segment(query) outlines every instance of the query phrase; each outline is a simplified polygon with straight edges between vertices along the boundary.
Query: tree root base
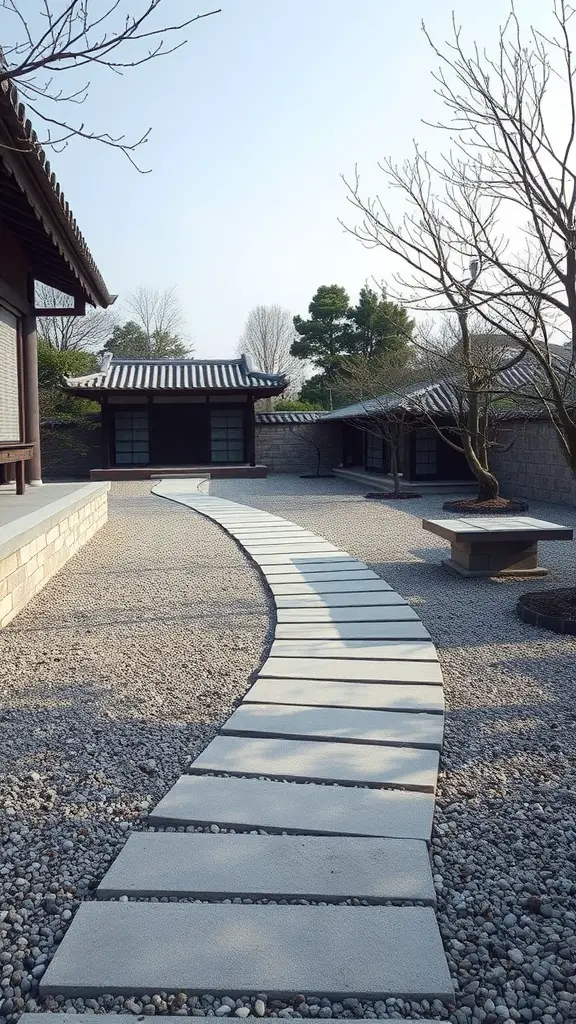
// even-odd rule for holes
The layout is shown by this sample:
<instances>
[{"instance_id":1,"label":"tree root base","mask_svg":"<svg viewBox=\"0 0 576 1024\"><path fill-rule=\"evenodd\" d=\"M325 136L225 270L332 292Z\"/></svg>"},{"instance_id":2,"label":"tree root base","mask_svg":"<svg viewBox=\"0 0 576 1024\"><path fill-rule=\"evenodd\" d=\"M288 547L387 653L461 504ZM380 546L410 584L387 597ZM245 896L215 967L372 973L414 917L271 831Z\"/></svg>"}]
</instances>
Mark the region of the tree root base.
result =
<instances>
[{"instance_id":1,"label":"tree root base","mask_svg":"<svg viewBox=\"0 0 576 1024\"><path fill-rule=\"evenodd\" d=\"M504 515L525 514L529 508L528 503L520 500L500 498L481 500L469 498L452 500L443 503L442 508L446 511L460 514L473 515Z\"/></svg>"}]
</instances>

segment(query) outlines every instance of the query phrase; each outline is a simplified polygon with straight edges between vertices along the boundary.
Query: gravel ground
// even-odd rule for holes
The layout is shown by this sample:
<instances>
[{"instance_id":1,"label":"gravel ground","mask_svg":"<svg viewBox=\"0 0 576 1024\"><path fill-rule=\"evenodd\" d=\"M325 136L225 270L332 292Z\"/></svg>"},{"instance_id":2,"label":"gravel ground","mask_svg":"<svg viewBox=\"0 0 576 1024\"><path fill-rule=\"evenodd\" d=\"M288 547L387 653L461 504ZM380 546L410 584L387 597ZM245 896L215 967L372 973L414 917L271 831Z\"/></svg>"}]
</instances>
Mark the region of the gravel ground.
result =
<instances>
[{"instance_id":1,"label":"gravel ground","mask_svg":"<svg viewBox=\"0 0 576 1024\"><path fill-rule=\"evenodd\" d=\"M3 1003L0 1014L15 1021L21 1009L57 1009L154 1015L391 1018L426 1015L447 1019L447 1007L390 999L372 1004L351 998L338 1004L307 993L288 1004L259 993L244 999L159 993L140 998L37 1002L36 985L79 900L86 898L143 814L169 788L189 756L205 746L243 692L267 645L268 608L257 573L218 528L174 504L150 498L146 484L114 487L110 523L2 635L0 669L5 731L15 742L0 751L3 789L0 920ZM550 579L527 584L461 580L447 575L438 565L446 550L441 540L421 531L420 517L440 513L441 499L435 496L398 507L364 501L360 489L340 481L274 477L266 481L216 481L211 492L281 514L322 535L372 565L416 607L437 643L445 672L449 710L433 850L440 923L458 996L449 1018L459 1023L541 1020L545 1024L576 1021L576 799L574 745L575 702L574 641L525 627L514 615L515 596L529 588L572 584L573 544L542 544L542 563L554 569ZM570 524L576 523L572 508L532 504L532 514ZM188 564L173 565L183 551L190 551Z\"/></svg>"},{"instance_id":2,"label":"gravel ground","mask_svg":"<svg viewBox=\"0 0 576 1024\"><path fill-rule=\"evenodd\" d=\"M178 505L152 495L146 482L112 485L109 523L69 562L44 590L0 635L0 1016L14 1021L22 1010L43 1009L36 998L38 983L80 900L92 897L92 891L132 829L181 774L188 755L197 753L209 742L245 690L268 645L270 622L268 599L260 579L233 542L219 528Z\"/></svg>"},{"instance_id":3,"label":"gravel ground","mask_svg":"<svg viewBox=\"0 0 576 1024\"><path fill-rule=\"evenodd\" d=\"M552 570L547 579L525 582L466 580L448 574L439 565L448 550L442 540L421 530L421 517L441 515L441 496L430 496L398 505L365 501L358 486L334 479L313 481L275 475L267 480L212 482L211 494L241 501L284 516L321 535L369 564L416 607L437 645L445 675L447 704L446 740L437 806L433 851L441 930L457 991L457 1007L451 1018L461 1023L481 1021L491 1024L508 1019L556 1024L576 1020L576 641L522 624L513 612L517 595L528 590L574 585L575 544L562 542L540 544L541 563ZM531 502L530 515L576 527L576 511L571 507Z\"/></svg>"}]
</instances>

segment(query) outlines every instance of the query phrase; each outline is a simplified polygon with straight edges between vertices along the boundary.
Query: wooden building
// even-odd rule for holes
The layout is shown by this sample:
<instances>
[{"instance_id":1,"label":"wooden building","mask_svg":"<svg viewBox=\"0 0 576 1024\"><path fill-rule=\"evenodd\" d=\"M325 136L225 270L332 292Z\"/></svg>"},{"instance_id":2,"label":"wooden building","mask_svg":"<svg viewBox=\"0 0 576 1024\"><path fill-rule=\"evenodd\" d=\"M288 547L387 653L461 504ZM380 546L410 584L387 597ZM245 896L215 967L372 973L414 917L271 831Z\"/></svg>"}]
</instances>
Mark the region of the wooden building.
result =
<instances>
[{"instance_id":1,"label":"wooden building","mask_svg":"<svg viewBox=\"0 0 576 1024\"><path fill-rule=\"evenodd\" d=\"M6 481L15 470L18 494L23 492L25 477L32 485L41 483L41 467L37 356L36 317L53 313L83 315L86 303L106 307L113 301L95 264L47 158L26 115L15 88L5 81L0 86L0 483ZM55 310L36 309L35 286L36 280L73 297L73 309Z\"/></svg>"},{"instance_id":2,"label":"wooden building","mask_svg":"<svg viewBox=\"0 0 576 1024\"><path fill-rule=\"evenodd\" d=\"M254 405L257 400L281 394L288 383L283 376L255 370L246 356L230 360L163 359L115 359L106 353L100 371L87 376L67 379L67 390L76 396L98 401L101 406L101 464L91 472L91 479L140 478L154 476L158 471L209 467L212 472L221 475L262 475L266 467L257 467L256 461Z\"/></svg>"}]
</instances>

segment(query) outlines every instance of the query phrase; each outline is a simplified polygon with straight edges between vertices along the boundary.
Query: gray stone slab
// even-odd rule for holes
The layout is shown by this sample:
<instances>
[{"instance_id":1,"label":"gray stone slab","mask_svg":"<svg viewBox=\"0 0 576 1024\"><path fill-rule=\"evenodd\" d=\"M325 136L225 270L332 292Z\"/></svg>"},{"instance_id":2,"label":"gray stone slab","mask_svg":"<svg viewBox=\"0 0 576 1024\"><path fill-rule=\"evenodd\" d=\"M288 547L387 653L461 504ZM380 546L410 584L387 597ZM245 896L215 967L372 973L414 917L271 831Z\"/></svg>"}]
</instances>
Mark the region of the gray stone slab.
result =
<instances>
[{"instance_id":1,"label":"gray stone slab","mask_svg":"<svg viewBox=\"0 0 576 1024\"><path fill-rule=\"evenodd\" d=\"M409 791L318 785L311 784L303 785L243 778L194 775L183 775L150 813L148 820L151 825L170 825L179 826L216 824L221 827L285 831L308 834L376 836L430 840L435 801L431 794Z\"/></svg>"},{"instance_id":2,"label":"gray stone slab","mask_svg":"<svg viewBox=\"0 0 576 1024\"><path fill-rule=\"evenodd\" d=\"M433 793L436 789L439 756L436 750L379 746L363 744L225 736L216 737L189 767L190 774L212 772L273 778L290 778L302 781L329 781L343 784L410 789Z\"/></svg>"},{"instance_id":3,"label":"gray stone slab","mask_svg":"<svg viewBox=\"0 0 576 1024\"><path fill-rule=\"evenodd\" d=\"M295 530L292 532L260 534L242 535L236 535L235 530L233 535L238 536L239 541L247 548L257 547L288 546L296 542L304 544L311 544L315 546L324 543L322 539L317 537L302 530Z\"/></svg>"},{"instance_id":4,"label":"gray stone slab","mask_svg":"<svg viewBox=\"0 0 576 1024\"><path fill-rule=\"evenodd\" d=\"M290 530L278 530L268 529L246 534L243 530L231 529L230 532L242 545L255 544L282 544L289 541L300 540L304 538L307 540L313 540L312 535L310 537L301 530L296 529ZM315 539L317 545L319 541Z\"/></svg>"},{"instance_id":5,"label":"gray stone slab","mask_svg":"<svg viewBox=\"0 0 576 1024\"><path fill-rule=\"evenodd\" d=\"M323 641L278 640L273 642L270 651L270 657L336 658L369 660L376 659L439 662L435 646L430 642L418 641L338 640Z\"/></svg>"},{"instance_id":6,"label":"gray stone slab","mask_svg":"<svg viewBox=\"0 0 576 1024\"><path fill-rule=\"evenodd\" d=\"M267 898L344 899L355 897L371 901L420 901L434 906L435 896L427 844L416 840L340 837L186 834L141 832L132 834L98 886L97 898L108 899L124 895L136 897L169 896L221 899L229 897Z\"/></svg>"},{"instance_id":7,"label":"gray stone slab","mask_svg":"<svg viewBox=\"0 0 576 1024\"><path fill-rule=\"evenodd\" d=\"M249 536L260 536L268 534L275 536L302 534L320 539L317 535L296 524L281 521L276 523L264 522L257 524L238 524L233 527L227 526L235 533Z\"/></svg>"},{"instance_id":8,"label":"gray stone slab","mask_svg":"<svg viewBox=\"0 0 576 1024\"><path fill-rule=\"evenodd\" d=\"M329 572L322 572L318 573L310 571L305 573L300 574L301 581L306 584L337 582L341 583L345 585L350 582L355 581L378 580L379 578L376 573L368 569L348 567L345 569L340 569ZM269 584L273 585L273 593L277 593L274 588L283 584L293 585L294 578L291 574L273 576L268 578Z\"/></svg>"},{"instance_id":9,"label":"gray stone slab","mask_svg":"<svg viewBox=\"0 0 576 1024\"><path fill-rule=\"evenodd\" d=\"M86 902L82 904L40 983L40 995L61 994L66 998L161 992L211 993L236 997L264 990L269 996L290 997L301 991L341 998L351 994L368 998L393 996L405 999L453 999L453 990L433 909L429 907L338 907L126 902Z\"/></svg>"},{"instance_id":10,"label":"gray stone slab","mask_svg":"<svg viewBox=\"0 0 576 1024\"><path fill-rule=\"evenodd\" d=\"M415 623L420 621L415 611L408 604L388 605L364 605L355 607L343 606L330 607L321 604L308 608L277 608L278 623L300 623L305 625L343 623L378 623L411 622Z\"/></svg>"},{"instance_id":11,"label":"gray stone slab","mask_svg":"<svg viewBox=\"0 0 576 1024\"><path fill-rule=\"evenodd\" d=\"M341 553L332 558L323 556L316 560L307 560L303 566L296 564L263 566L262 571L266 578L271 580L275 575L289 575L297 577L308 572L315 572L333 571L337 569L351 568L364 570L369 568L369 566Z\"/></svg>"},{"instance_id":12,"label":"gray stone slab","mask_svg":"<svg viewBox=\"0 0 576 1024\"><path fill-rule=\"evenodd\" d=\"M443 687L428 685L383 683L385 684L326 680L299 680L283 678L258 678L244 698L244 703L250 702L330 707L359 708L398 711L443 713L444 709Z\"/></svg>"},{"instance_id":13,"label":"gray stone slab","mask_svg":"<svg viewBox=\"0 0 576 1024\"><path fill-rule=\"evenodd\" d=\"M264 567L291 565L297 568L301 568L311 563L316 563L332 561L340 558L349 560L350 556L345 553L329 547L329 549L322 548L303 554L291 555L293 554L281 554L261 556L257 559L259 564Z\"/></svg>"},{"instance_id":14,"label":"gray stone slab","mask_svg":"<svg viewBox=\"0 0 576 1024\"><path fill-rule=\"evenodd\" d=\"M283 625L292 626L300 625L307 628L313 626L356 626L363 627L357 635L336 633L330 635L330 639L367 640L380 640L379 635L370 636L370 630L377 625L384 626L399 623L411 623L415 626L421 625L418 615L408 613L411 609L409 605L401 604L380 605L363 605L359 608L338 607L334 608L324 608L320 606L315 608L278 608L278 622ZM295 630L288 634L293 640L305 639ZM420 631L408 638L412 640L429 635ZM395 639L397 635L393 633L390 639ZM399 614L389 614L397 610Z\"/></svg>"},{"instance_id":15,"label":"gray stone slab","mask_svg":"<svg viewBox=\"0 0 576 1024\"><path fill-rule=\"evenodd\" d=\"M284 528L298 525L286 520L265 513L257 514L253 513L220 514L212 512L207 514L221 525L228 529L239 528L245 528L253 525L257 527L266 526L266 527L273 526Z\"/></svg>"},{"instance_id":16,"label":"gray stone slab","mask_svg":"<svg viewBox=\"0 0 576 1024\"><path fill-rule=\"evenodd\" d=\"M386 591L358 592L348 592L344 591L333 594L323 594L315 593L286 596L275 594L275 601L277 609L302 609L347 607L351 608L372 607L384 605L406 605L407 601L397 593L391 590Z\"/></svg>"},{"instance_id":17,"label":"gray stone slab","mask_svg":"<svg viewBox=\"0 0 576 1024\"><path fill-rule=\"evenodd\" d=\"M431 714L347 708L303 707L292 705L275 705L247 703L239 706L222 727L221 732L225 735L244 735L372 744L442 750L443 716Z\"/></svg>"},{"instance_id":18,"label":"gray stone slab","mask_svg":"<svg viewBox=\"0 0 576 1024\"><path fill-rule=\"evenodd\" d=\"M443 679L439 663L434 662L382 659L377 660L343 659L329 658L269 657L259 671L260 678L286 678L318 680L323 679L369 682L415 683L433 685L442 685Z\"/></svg>"},{"instance_id":19,"label":"gray stone slab","mask_svg":"<svg viewBox=\"0 0 576 1024\"><path fill-rule=\"evenodd\" d=\"M326 640L338 639L409 640L430 639L430 635L421 622L410 621L402 622L363 621L336 620L313 622L308 625L304 624L279 622L276 628L275 639Z\"/></svg>"},{"instance_id":20,"label":"gray stone slab","mask_svg":"<svg viewBox=\"0 0 576 1024\"><path fill-rule=\"evenodd\" d=\"M350 580L342 578L338 580L328 580L319 578L312 583L301 580L291 583L275 583L268 575L267 580L273 594L279 596L324 595L324 594L343 593L350 595L354 593L368 593L391 592L391 587L383 580L378 578L359 581Z\"/></svg>"},{"instance_id":21,"label":"gray stone slab","mask_svg":"<svg viewBox=\"0 0 576 1024\"><path fill-rule=\"evenodd\" d=\"M471 543L488 539L492 542L511 542L516 539L521 540L572 540L573 530L561 525L525 517L472 517L453 519L431 519L422 521L423 529L449 540L456 538L460 540L468 539Z\"/></svg>"},{"instance_id":22,"label":"gray stone slab","mask_svg":"<svg viewBox=\"0 0 576 1024\"><path fill-rule=\"evenodd\" d=\"M320 550L327 552L331 550L330 544L319 544L315 541L299 540L294 539L288 542L271 542L259 544L243 544L242 546L257 560L259 556L289 554L293 554L298 555L305 554L309 551L316 551Z\"/></svg>"},{"instance_id":23,"label":"gray stone slab","mask_svg":"<svg viewBox=\"0 0 576 1024\"><path fill-rule=\"evenodd\" d=\"M232 516L213 515L209 516L216 522L228 529L245 529L250 527L259 528L268 528L275 527L283 529L298 525L285 520L264 514L258 515L249 514Z\"/></svg>"},{"instance_id":24,"label":"gray stone slab","mask_svg":"<svg viewBox=\"0 0 576 1024\"><path fill-rule=\"evenodd\" d=\"M267 581L272 585L285 584L320 582L331 582L335 580L365 579L372 579L379 578L377 574L361 563L356 564L352 563L337 564L330 569L321 568L320 570L313 568L295 573L286 573L278 572L274 574L266 574Z\"/></svg>"},{"instance_id":25,"label":"gray stone slab","mask_svg":"<svg viewBox=\"0 0 576 1024\"><path fill-rule=\"evenodd\" d=\"M254 561L259 565L268 566L272 564L277 565L289 564L302 565L309 561L315 561L320 557L329 555L333 553L328 545L324 546L320 546L310 551L289 552L281 553L271 551L255 552L250 552Z\"/></svg>"},{"instance_id":26,"label":"gray stone slab","mask_svg":"<svg viewBox=\"0 0 576 1024\"><path fill-rule=\"evenodd\" d=\"M226 524L227 528L231 528L241 530L254 530L256 531L269 529L282 530L286 531L294 529L302 529L304 528L291 521L271 516L263 515L259 517L249 517L237 519L230 523L227 519Z\"/></svg>"}]
</instances>

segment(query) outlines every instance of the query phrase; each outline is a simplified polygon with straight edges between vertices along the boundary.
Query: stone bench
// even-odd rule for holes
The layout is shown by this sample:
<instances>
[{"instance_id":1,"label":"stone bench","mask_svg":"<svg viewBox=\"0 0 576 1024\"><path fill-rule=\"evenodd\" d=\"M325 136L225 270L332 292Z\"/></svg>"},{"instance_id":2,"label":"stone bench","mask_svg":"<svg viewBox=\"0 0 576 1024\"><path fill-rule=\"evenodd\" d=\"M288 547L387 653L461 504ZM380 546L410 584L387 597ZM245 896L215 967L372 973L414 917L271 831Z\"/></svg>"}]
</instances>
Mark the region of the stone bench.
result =
<instances>
[{"instance_id":1,"label":"stone bench","mask_svg":"<svg viewBox=\"0 0 576 1024\"><path fill-rule=\"evenodd\" d=\"M564 526L528 517L505 517L480 517L428 520L423 520L422 525L424 529L451 542L451 558L442 562L446 567L464 576L475 577L512 576L546 576L549 570L538 566L538 540L573 540L573 530Z\"/></svg>"}]
</instances>

